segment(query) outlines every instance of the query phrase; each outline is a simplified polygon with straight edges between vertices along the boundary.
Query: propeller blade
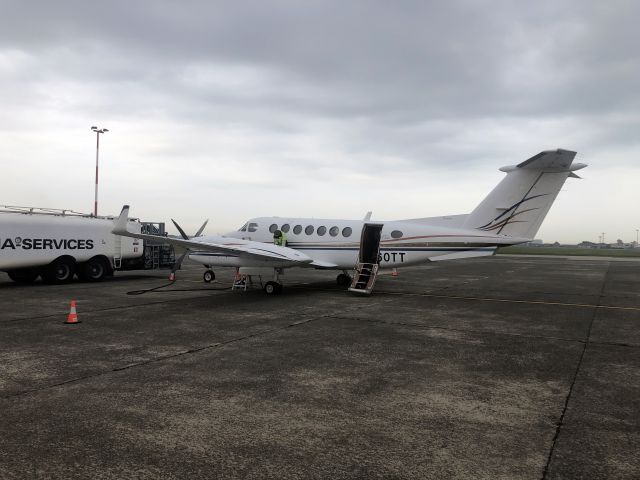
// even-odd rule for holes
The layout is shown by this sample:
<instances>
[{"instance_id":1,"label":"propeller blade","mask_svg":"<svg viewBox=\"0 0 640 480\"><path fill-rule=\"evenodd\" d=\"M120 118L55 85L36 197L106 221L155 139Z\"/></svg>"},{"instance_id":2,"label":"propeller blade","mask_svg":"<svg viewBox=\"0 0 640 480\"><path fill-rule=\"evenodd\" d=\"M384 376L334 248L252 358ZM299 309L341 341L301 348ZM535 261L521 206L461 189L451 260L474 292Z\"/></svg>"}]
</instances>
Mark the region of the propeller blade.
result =
<instances>
[{"instance_id":1,"label":"propeller blade","mask_svg":"<svg viewBox=\"0 0 640 480\"><path fill-rule=\"evenodd\" d=\"M182 263L190 251L187 249L174 263L174 265L171 272L175 274L176 271L180 269Z\"/></svg>"},{"instance_id":2,"label":"propeller blade","mask_svg":"<svg viewBox=\"0 0 640 480\"><path fill-rule=\"evenodd\" d=\"M208 222L208 219L207 219L196 233L194 236L195 237L199 237L202 233Z\"/></svg>"},{"instance_id":3,"label":"propeller blade","mask_svg":"<svg viewBox=\"0 0 640 480\"><path fill-rule=\"evenodd\" d=\"M183 229L179 226L175 220L171 219L173 223L181 235L184 240L188 240L190 239L186 234Z\"/></svg>"},{"instance_id":4,"label":"propeller blade","mask_svg":"<svg viewBox=\"0 0 640 480\"><path fill-rule=\"evenodd\" d=\"M187 248L184 252L174 263L170 277L173 280L175 280L175 272L181 268L181 265L188 254L190 250ZM189 240L190 238L174 219L170 219L184 240ZM208 223L208 218L197 232L195 236L196 237L200 235Z\"/></svg>"}]
</instances>

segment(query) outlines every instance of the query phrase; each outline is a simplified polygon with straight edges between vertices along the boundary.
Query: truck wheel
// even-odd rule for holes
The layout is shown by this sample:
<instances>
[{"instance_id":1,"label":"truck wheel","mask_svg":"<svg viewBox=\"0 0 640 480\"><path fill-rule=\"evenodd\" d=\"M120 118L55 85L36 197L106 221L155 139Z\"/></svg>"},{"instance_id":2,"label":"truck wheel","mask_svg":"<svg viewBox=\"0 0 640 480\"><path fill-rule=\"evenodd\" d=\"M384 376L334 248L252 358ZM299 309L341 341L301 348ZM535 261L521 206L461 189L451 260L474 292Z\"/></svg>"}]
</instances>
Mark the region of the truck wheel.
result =
<instances>
[{"instance_id":1,"label":"truck wheel","mask_svg":"<svg viewBox=\"0 0 640 480\"><path fill-rule=\"evenodd\" d=\"M43 280L47 283L52 284L60 284L69 282L73 277L74 271L72 262L63 258L61 258L56 260L44 268L42 275Z\"/></svg>"},{"instance_id":2,"label":"truck wheel","mask_svg":"<svg viewBox=\"0 0 640 480\"><path fill-rule=\"evenodd\" d=\"M7 272L10 279L17 283L25 284L29 284L34 282L38 278L39 274L38 270L34 268L25 268Z\"/></svg>"},{"instance_id":3,"label":"truck wheel","mask_svg":"<svg viewBox=\"0 0 640 480\"><path fill-rule=\"evenodd\" d=\"M97 282L102 281L107 274L107 268L103 259L99 258L93 258L86 262L81 265L79 269L78 274L81 280L91 282Z\"/></svg>"}]
</instances>

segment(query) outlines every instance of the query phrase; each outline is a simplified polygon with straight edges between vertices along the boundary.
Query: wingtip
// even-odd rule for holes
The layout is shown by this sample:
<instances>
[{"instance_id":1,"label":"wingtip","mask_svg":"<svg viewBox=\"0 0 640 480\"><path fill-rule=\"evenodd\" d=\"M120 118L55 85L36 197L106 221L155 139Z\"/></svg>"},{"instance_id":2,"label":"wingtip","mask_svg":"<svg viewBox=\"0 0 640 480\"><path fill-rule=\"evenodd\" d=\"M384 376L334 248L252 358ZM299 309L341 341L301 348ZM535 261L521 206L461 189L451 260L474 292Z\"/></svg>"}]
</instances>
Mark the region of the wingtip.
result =
<instances>
[{"instance_id":1,"label":"wingtip","mask_svg":"<svg viewBox=\"0 0 640 480\"><path fill-rule=\"evenodd\" d=\"M128 233L127 229L127 225L129 209L129 205L123 205L121 212L118 218L112 231L113 234L120 235L125 235Z\"/></svg>"}]
</instances>

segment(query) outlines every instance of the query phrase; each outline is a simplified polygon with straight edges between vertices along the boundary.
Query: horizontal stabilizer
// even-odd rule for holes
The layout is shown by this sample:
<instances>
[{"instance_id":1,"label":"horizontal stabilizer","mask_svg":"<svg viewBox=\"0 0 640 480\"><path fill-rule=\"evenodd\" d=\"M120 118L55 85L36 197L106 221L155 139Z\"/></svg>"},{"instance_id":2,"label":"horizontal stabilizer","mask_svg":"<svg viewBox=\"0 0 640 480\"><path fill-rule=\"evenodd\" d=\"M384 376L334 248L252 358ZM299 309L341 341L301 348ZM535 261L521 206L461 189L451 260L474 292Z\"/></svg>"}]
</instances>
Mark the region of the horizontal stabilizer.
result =
<instances>
[{"instance_id":1,"label":"horizontal stabilizer","mask_svg":"<svg viewBox=\"0 0 640 480\"><path fill-rule=\"evenodd\" d=\"M561 149L540 152L534 156L517 165L501 167L500 170L507 173L518 169L527 170L535 170L549 172L566 172L575 171L586 167L588 165L580 163L572 164L577 152Z\"/></svg>"},{"instance_id":2,"label":"horizontal stabilizer","mask_svg":"<svg viewBox=\"0 0 640 480\"><path fill-rule=\"evenodd\" d=\"M430 261L434 262L439 261L447 260L464 259L477 257L492 256L495 252L495 250L471 250L469 251L464 251L435 256L430 258Z\"/></svg>"}]
</instances>

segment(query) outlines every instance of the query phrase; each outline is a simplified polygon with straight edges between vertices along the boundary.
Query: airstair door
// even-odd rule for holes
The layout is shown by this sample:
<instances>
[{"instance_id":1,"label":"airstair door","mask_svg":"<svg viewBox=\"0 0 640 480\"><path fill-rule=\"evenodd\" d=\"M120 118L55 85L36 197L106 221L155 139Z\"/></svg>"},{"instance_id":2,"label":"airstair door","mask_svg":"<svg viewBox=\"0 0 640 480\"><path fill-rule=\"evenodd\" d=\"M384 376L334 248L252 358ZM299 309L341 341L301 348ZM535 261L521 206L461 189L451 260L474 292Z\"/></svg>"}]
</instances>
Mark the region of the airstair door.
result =
<instances>
[{"instance_id":1,"label":"airstair door","mask_svg":"<svg viewBox=\"0 0 640 480\"><path fill-rule=\"evenodd\" d=\"M379 265L379 255L381 235L383 224L377 224L365 223L362 230L358 260L354 273L352 282L349 291L359 293L370 294L374 286Z\"/></svg>"}]
</instances>

